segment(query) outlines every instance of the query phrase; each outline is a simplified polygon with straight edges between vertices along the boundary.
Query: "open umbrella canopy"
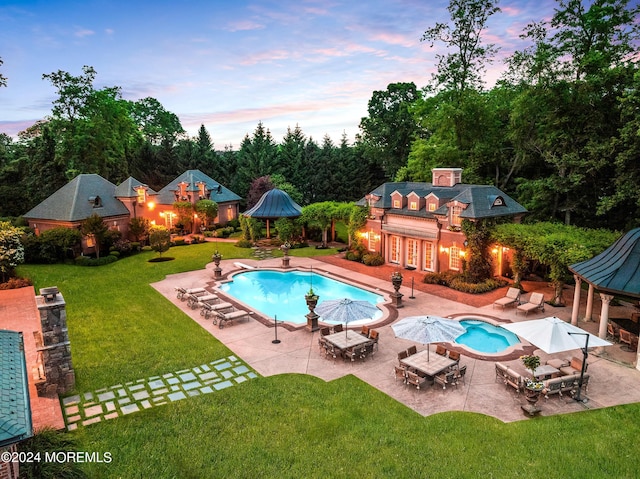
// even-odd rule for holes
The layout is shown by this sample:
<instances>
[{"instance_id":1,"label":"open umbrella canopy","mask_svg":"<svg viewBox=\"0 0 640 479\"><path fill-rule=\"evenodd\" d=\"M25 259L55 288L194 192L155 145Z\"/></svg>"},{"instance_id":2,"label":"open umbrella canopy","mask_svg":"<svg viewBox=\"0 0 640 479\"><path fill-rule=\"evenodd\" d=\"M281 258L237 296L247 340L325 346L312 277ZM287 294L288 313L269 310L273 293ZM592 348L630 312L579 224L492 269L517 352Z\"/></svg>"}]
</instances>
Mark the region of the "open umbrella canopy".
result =
<instances>
[{"instance_id":1,"label":"open umbrella canopy","mask_svg":"<svg viewBox=\"0 0 640 479\"><path fill-rule=\"evenodd\" d=\"M587 332L586 331L556 317L549 317L541 319L501 325L506 329L516 334L522 339L526 340L546 353L551 354L577 349L583 349L587 344L587 336L588 338L588 347L609 346L613 344Z\"/></svg>"},{"instance_id":2,"label":"open umbrella canopy","mask_svg":"<svg viewBox=\"0 0 640 479\"><path fill-rule=\"evenodd\" d=\"M403 319L391 326L397 338L407 339L425 344L441 342L450 342L467 331L459 322L436 316L411 316Z\"/></svg>"},{"instance_id":3,"label":"open umbrella canopy","mask_svg":"<svg viewBox=\"0 0 640 479\"><path fill-rule=\"evenodd\" d=\"M354 321L365 319L372 318L380 311L377 307L368 301L358 300L352 300L348 298L341 298L343 299L326 300L322 302L315 308L315 312L325 321L331 321L341 323L348 323Z\"/></svg>"}]
</instances>

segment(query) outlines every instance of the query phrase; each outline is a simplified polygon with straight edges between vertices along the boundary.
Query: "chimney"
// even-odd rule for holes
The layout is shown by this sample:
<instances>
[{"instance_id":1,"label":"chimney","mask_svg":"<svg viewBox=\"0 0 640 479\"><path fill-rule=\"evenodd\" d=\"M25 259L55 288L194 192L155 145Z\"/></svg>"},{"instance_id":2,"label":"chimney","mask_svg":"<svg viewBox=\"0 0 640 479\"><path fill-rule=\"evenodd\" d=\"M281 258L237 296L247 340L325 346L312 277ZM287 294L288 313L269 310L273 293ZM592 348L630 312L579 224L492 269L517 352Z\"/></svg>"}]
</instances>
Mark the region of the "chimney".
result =
<instances>
[{"instance_id":1,"label":"chimney","mask_svg":"<svg viewBox=\"0 0 640 479\"><path fill-rule=\"evenodd\" d=\"M453 168L432 168L432 182L433 186L452 187L461 182L461 176L463 169L461 168Z\"/></svg>"}]
</instances>

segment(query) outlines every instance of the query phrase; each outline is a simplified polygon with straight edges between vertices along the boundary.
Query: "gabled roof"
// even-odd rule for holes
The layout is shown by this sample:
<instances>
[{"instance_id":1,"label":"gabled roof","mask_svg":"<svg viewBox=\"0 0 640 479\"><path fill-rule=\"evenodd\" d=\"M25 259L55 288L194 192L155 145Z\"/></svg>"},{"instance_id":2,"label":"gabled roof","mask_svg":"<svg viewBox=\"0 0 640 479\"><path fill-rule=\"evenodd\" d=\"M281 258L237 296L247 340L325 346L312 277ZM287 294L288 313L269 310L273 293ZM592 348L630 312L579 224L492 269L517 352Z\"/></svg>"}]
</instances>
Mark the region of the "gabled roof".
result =
<instances>
[{"instance_id":1,"label":"gabled roof","mask_svg":"<svg viewBox=\"0 0 640 479\"><path fill-rule=\"evenodd\" d=\"M431 217L435 215L448 215L447 202L456 201L470 205L461 212L461 218L474 219L515 215L528 212L523 206L494 186L482 185L472 185L460 183L450 187L435 186L431 183L417 182L389 182L378 187L369 194L381 197L373 206L377 208L390 209L389 213L412 216ZM423 208L417 212L405 208L393 210L391 196L395 191L406 197L413 192L423 198L433 194L441 201L442 206L433 212L428 212ZM355 204L364 206L368 204L364 197Z\"/></svg>"},{"instance_id":2,"label":"gabled roof","mask_svg":"<svg viewBox=\"0 0 640 479\"><path fill-rule=\"evenodd\" d=\"M623 294L638 298L640 294L640 227L628 232L620 238L604 251L592 259L571 265L568 269L578 275L601 291Z\"/></svg>"},{"instance_id":3,"label":"gabled roof","mask_svg":"<svg viewBox=\"0 0 640 479\"><path fill-rule=\"evenodd\" d=\"M33 435L28 385L28 379L25 360L22 333L0 329L0 447L16 443Z\"/></svg>"},{"instance_id":4,"label":"gabled roof","mask_svg":"<svg viewBox=\"0 0 640 479\"><path fill-rule=\"evenodd\" d=\"M199 189L198 185L204 183L207 190L211 191L210 199L217 203L238 201L242 198L199 170L187 170L163 188L157 194L157 202L161 204L172 204L176 201L175 192L180 190L179 184L183 183L187 184L186 191L197 192Z\"/></svg>"},{"instance_id":5,"label":"gabled roof","mask_svg":"<svg viewBox=\"0 0 640 479\"><path fill-rule=\"evenodd\" d=\"M80 174L24 215L28 219L41 219L74 222L83 220L89 217L94 213L101 217L109 217L129 214L128 209L115 196L115 185L97 174Z\"/></svg>"},{"instance_id":6,"label":"gabled roof","mask_svg":"<svg viewBox=\"0 0 640 479\"><path fill-rule=\"evenodd\" d=\"M299 217L302 212L302 208L284 191L277 189L273 189L268 191L263 195L255 206L242 214L246 216L258 218L266 218Z\"/></svg>"},{"instance_id":7,"label":"gabled roof","mask_svg":"<svg viewBox=\"0 0 640 479\"><path fill-rule=\"evenodd\" d=\"M155 194L155 192L145 184L134 178L130 176L130 177L118 185L115 190L115 196L119 198L133 198L138 196L136 188L142 186L147 188L147 195Z\"/></svg>"}]
</instances>

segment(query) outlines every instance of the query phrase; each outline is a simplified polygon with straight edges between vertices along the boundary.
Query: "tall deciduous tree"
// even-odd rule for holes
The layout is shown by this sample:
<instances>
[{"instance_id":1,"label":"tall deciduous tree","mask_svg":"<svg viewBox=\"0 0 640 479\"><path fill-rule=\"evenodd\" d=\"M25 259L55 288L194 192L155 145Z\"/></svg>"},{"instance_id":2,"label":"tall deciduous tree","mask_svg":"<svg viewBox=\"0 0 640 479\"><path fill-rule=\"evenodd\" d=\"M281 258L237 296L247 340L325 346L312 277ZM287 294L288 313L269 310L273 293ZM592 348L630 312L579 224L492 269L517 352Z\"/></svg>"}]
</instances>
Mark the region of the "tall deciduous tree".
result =
<instances>
[{"instance_id":1,"label":"tall deciduous tree","mask_svg":"<svg viewBox=\"0 0 640 479\"><path fill-rule=\"evenodd\" d=\"M7 281L12 275L15 268L20 264L24 262L24 248L20 240L22 234L21 230L13 226L8 222L0 222L0 271L2 282Z\"/></svg>"},{"instance_id":2,"label":"tall deciduous tree","mask_svg":"<svg viewBox=\"0 0 640 479\"><path fill-rule=\"evenodd\" d=\"M96 257L100 258L100 250L108 231L108 228L101 217L94 213L81 223L81 230L82 234L94 238Z\"/></svg>"},{"instance_id":3,"label":"tall deciduous tree","mask_svg":"<svg viewBox=\"0 0 640 479\"><path fill-rule=\"evenodd\" d=\"M441 42L452 51L448 53L435 55L438 60L437 72L432 76L432 88L445 88L459 96L468 89L481 89L484 82L482 74L485 70L485 66L493 61L493 57L497 52L497 47L493 44L483 43L482 34L486 32L489 17L500 11L497 0L450 0L448 8L450 15L450 23L438 23L426 30L421 39L433 45L437 42Z\"/></svg>"},{"instance_id":4,"label":"tall deciduous tree","mask_svg":"<svg viewBox=\"0 0 640 479\"><path fill-rule=\"evenodd\" d=\"M362 134L361 141L368 146L368 154L378 162L384 169L388 178L393 178L397 171L406 164L412 141L421 136L420 126L412 112L412 106L421 97L414 83L390 83L385 91L374 91L368 105L368 117L361 118L360 127Z\"/></svg>"}]
</instances>

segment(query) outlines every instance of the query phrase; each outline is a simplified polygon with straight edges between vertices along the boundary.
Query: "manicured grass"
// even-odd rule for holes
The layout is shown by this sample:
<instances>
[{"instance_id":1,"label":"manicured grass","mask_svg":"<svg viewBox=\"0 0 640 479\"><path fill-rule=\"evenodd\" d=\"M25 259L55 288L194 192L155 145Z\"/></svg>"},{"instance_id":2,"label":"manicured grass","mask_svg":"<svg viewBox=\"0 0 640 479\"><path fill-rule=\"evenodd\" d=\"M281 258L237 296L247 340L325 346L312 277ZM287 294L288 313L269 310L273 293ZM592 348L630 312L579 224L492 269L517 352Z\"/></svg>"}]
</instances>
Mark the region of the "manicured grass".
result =
<instances>
[{"instance_id":1,"label":"manicured grass","mask_svg":"<svg viewBox=\"0 0 640 479\"><path fill-rule=\"evenodd\" d=\"M638 404L504 424L494 418L468 413L445 413L424 418L351 375L329 383L301 374L254 379L225 390L168 404L83 428L70 434L77 439L79 451L111 452L114 461L109 464L82 464L89 477L104 478L263 477L286 478L311 477L421 477L490 477L494 478L535 477L636 477L635 445L640 429ZM173 262L147 263L154 254L147 253L95 268L58 265L20 267L20 274L33 278L36 288L57 285L65 296L78 392L85 392L131 380L194 366L228 354L228 350L148 285L169 274L202 268L211 258L213 243L173 248L165 255L177 258ZM249 256L251 252L226 243L216 245L225 258ZM333 250L292 250L292 254L325 254Z\"/></svg>"}]
</instances>

